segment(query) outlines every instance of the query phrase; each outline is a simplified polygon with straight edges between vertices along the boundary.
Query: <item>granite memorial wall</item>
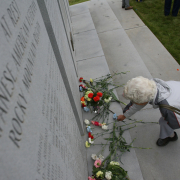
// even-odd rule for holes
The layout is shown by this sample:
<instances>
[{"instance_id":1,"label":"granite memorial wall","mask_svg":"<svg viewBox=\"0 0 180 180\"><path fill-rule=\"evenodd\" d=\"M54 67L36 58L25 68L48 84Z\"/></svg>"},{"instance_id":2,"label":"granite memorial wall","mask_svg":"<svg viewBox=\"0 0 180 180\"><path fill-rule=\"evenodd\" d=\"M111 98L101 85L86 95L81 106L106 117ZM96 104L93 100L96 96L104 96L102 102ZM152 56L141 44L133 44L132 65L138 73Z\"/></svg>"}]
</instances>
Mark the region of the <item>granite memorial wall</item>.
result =
<instances>
[{"instance_id":1,"label":"granite memorial wall","mask_svg":"<svg viewBox=\"0 0 180 180\"><path fill-rule=\"evenodd\" d=\"M82 118L80 106L78 105L79 97L77 77L74 58L71 45L68 39L67 31L71 31L69 15L67 9L62 11L62 8L67 8L67 4L66 0L62 0L66 6L62 7L61 3L57 0L2 0L0 8L1 25L0 28L0 121L0 179L5 180L42 180L76 180L87 178L87 171L86 152L82 136L83 132L82 127Z\"/></svg>"}]
</instances>

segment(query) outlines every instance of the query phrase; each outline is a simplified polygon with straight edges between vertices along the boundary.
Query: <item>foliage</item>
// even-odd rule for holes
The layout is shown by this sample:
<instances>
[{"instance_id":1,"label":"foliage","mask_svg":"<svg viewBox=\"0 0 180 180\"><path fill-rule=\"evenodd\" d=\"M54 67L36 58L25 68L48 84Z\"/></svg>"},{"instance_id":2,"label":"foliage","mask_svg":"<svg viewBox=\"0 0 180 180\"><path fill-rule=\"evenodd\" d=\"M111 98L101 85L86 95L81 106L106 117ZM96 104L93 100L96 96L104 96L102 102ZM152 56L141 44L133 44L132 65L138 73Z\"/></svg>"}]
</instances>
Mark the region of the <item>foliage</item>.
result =
<instances>
[{"instance_id":1,"label":"foliage","mask_svg":"<svg viewBox=\"0 0 180 180\"><path fill-rule=\"evenodd\" d=\"M73 5L84 2L88 1L90 0L69 0L69 5Z\"/></svg>"}]
</instances>

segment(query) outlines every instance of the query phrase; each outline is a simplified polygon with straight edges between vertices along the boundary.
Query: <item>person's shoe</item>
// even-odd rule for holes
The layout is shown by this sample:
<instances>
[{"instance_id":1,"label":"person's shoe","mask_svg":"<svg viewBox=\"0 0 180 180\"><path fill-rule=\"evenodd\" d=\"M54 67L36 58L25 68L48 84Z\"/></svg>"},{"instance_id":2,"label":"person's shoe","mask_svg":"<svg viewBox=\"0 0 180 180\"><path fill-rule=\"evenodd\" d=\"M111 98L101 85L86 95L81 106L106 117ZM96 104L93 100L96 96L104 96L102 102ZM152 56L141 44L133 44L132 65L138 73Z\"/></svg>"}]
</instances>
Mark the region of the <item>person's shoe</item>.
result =
<instances>
[{"instance_id":1,"label":"person's shoe","mask_svg":"<svg viewBox=\"0 0 180 180\"><path fill-rule=\"evenodd\" d=\"M178 138L177 134L178 133L174 132L174 137L169 137L170 141L176 141Z\"/></svg>"},{"instance_id":2,"label":"person's shoe","mask_svg":"<svg viewBox=\"0 0 180 180\"><path fill-rule=\"evenodd\" d=\"M163 146L167 145L170 141L175 141L179 138L178 137L176 132L174 132L174 137L168 137L164 139L159 138L156 143L158 146Z\"/></svg>"},{"instance_id":3,"label":"person's shoe","mask_svg":"<svg viewBox=\"0 0 180 180\"><path fill-rule=\"evenodd\" d=\"M125 8L125 6L122 6L122 8Z\"/></svg>"},{"instance_id":4,"label":"person's shoe","mask_svg":"<svg viewBox=\"0 0 180 180\"><path fill-rule=\"evenodd\" d=\"M133 6L130 6L128 7L124 9L127 10L133 9Z\"/></svg>"}]
</instances>

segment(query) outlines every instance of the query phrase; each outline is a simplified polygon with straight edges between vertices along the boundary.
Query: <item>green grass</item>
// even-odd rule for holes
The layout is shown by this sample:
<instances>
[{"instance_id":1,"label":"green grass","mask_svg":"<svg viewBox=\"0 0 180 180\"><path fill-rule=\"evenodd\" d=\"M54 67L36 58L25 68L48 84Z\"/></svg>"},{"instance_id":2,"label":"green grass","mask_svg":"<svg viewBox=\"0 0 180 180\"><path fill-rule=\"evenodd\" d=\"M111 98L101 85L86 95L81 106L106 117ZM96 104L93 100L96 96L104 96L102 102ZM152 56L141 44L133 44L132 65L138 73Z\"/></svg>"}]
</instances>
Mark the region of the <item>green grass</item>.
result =
<instances>
[{"instance_id":1,"label":"green grass","mask_svg":"<svg viewBox=\"0 0 180 180\"><path fill-rule=\"evenodd\" d=\"M165 0L145 0L142 2L136 2L136 0L130 0L130 5L132 5L134 10L137 14L148 27L171 54L180 65L180 10L177 17L173 17L172 15L166 16L164 16L164 4ZM69 0L70 5L81 3L86 1L88 0Z\"/></svg>"},{"instance_id":2,"label":"green grass","mask_svg":"<svg viewBox=\"0 0 180 180\"><path fill-rule=\"evenodd\" d=\"M136 2L136 0L130 0L130 4L132 5L134 10L137 14L148 27L154 34L165 47L176 60L180 65L180 11L177 17L173 17L171 14L168 16L164 16L164 4L165 0L145 0L142 2Z\"/></svg>"},{"instance_id":3,"label":"green grass","mask_svg":"<svg viewBox=\"0 0 180 180\"><path fill-rule=\"evenodd\" d=\"M69 0L69 5L72 5L80 3L87 1L89 0Z\"/></svg>"}]
</instances>

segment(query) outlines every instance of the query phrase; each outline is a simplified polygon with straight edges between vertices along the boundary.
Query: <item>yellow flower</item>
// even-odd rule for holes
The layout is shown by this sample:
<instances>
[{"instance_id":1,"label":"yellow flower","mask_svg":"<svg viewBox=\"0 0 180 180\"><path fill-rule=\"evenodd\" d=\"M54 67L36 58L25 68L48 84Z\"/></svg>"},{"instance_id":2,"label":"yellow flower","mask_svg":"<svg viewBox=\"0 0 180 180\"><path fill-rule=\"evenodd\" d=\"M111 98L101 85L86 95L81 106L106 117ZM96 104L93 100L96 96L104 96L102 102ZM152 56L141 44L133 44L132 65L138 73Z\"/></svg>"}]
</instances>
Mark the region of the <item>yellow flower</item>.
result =
<instances>
[{"instance_id":1,"label":"yellow flower","mask_svg":"<svg viewBox=\"0 0 180 180\"><path fill-rule=\"evenodd\" d=\"M81 101L81 105L82 104L86 105L86 102L85 101Z\"/></svg>"},{"instance_id":2,"label":"yellow flower","mask_svg":"<svg viewBox=\"0 0 180 180\"><path fill-rule=\"evenodd\" d=\"M91 77L90 80L91 84L93 81L93 79Z\"/></svg>"},{"instance_id":3,"label":"yellow flower","mask_svg":"<svg viewBox=\"0 0 180 180\"><path fill-rule=\"evenodd\" d=\"M101 176L102 174L103 176L103 172L102 171L98 171L96 174L97 177Z\"/></svg>"},{"instance_id":4,"label":"yellow flower","mask_svg":"<svg viewBox=\"0 0 180 180\"><path fill-rule=\"evenodd\" d=\"M87 101L91 101L93 99L89 98L88 97Z\"/></svg>"},{"instance_id":5,"label":"yellow flower","mask_svg":"<svg viewBox=\"0 0 180 180\"><path fill-rule=\"evenodd\" d=\"M87 142L86 140L85 145L87 148L90 147L90 143L89 145L88 140Z\"/></svg>"},{"instance_id":6,"label":"yellow flower","mask_svg":"<svg viewBox=\"0 0 180 180\"><path fill-rule=\"evenodd\" d=\"M94 93L91 91L87 91L86 94L87 95L90 93Z\"/></svg>"},{"instance_id":7,"label":"yellow flower","mask_svg":"<svg viewBox=\"0 0 180 180\"><path fill-rule=\"evenodd\" d=\"M83 97L87 100L89 98L88 95L86 95Z\"/></svg>"}]
</instances>

